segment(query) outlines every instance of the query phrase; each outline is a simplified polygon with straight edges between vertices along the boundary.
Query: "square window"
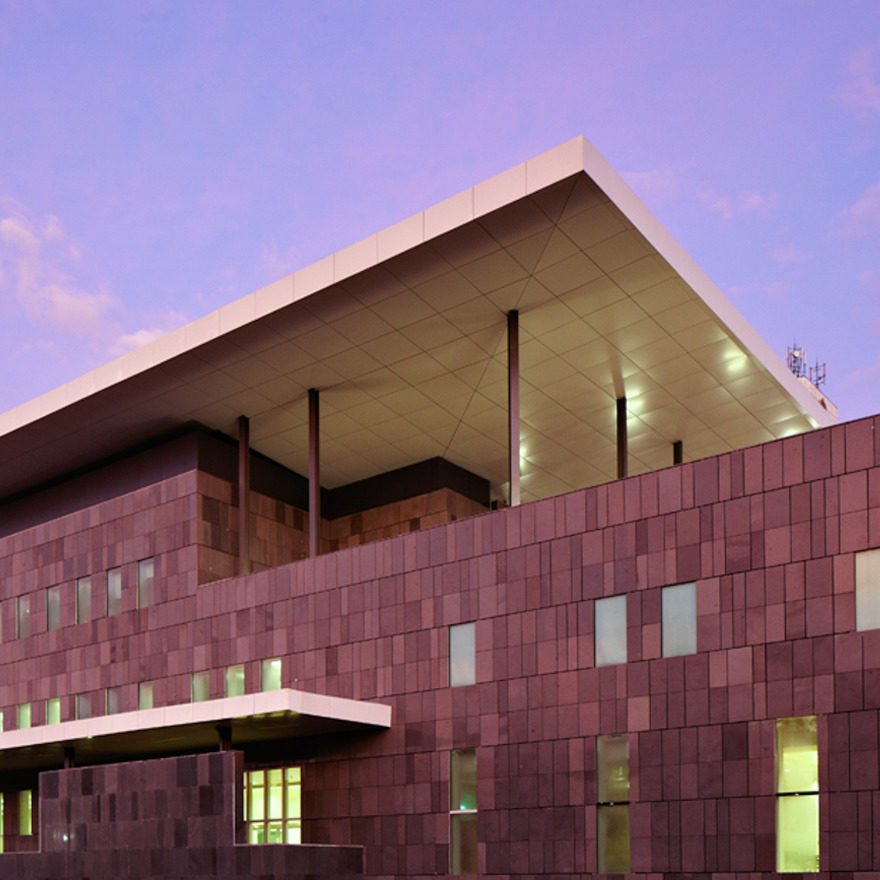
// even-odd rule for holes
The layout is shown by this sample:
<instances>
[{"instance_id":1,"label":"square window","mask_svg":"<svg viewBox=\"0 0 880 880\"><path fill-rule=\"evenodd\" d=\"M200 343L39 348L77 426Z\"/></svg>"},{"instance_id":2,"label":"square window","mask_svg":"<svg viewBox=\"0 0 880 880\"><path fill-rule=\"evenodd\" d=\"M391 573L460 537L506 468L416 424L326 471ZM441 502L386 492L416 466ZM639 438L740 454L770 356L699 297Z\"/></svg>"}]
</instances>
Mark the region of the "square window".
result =
<instances>
[{"instance_id":1,"label":"square window","mask_svg":"<svg viewBox=\"0 0 880 880\"><path fill-rule=\"evenodd\" d=\"M76 603L76 623L87 623L91 621L91 580L88 576L77 580L75 593Z\"/></svg>"},{"instance_id":2,"label":"square window","mask_svg":"<svg viewBox=\"0 0 880 880\"><path fill-rule=\"evenodd\" d=\"M138 686L138 710L154 709L154 682L141 682Z\"/></svg>"},{"instance_id":3,"label":"square window","mask_svg":"<svg viewBox=\"0 0 880 880\"><path fill-rule=\"evenodd\" d=\"M122 609L122 569L117 567L107 571L106 576L106 610L107 616L114 616L120 613Z\"/></svg>"},{"instance_id":4,"label":"square window","mask_svg":"<svg viewBox=\"0 0 880 880\"><path fill-rule=\"evenodd\" d=\"M191 702L198 702L206 701L210 699L210 677L209 672L205 671L192 673L191 680Z\"/></svg>"},{"instance_id":5,"label":"square window","mask_svg":"<svg viewBox=\"0 0 880 880\"><path fill-rule=\"evenodd\" d=\"M475 683L475 626L473 622L449 626L449 686L453 687L471 685Z\"/></svg>"},{"instance_id":6,"label":"square window","mask_svg":"<svg viewBox=\"0 0 880 880\"><path fill-rule=\"evenodd\" d=\"M244 695L245 691L245 685L244 664L238 664L227 667L225 674L225 697L231 697Z\"/></svg>"},{"instance_id":7,"label":"square window","mask_svg":"<svg viewBox=\"0 0 880 880\"><path fill-rule=\"evenodd\" d=\"M856 612L856 630L861 631L880 628L880 549L873 549L855 554L855 590Z\"/></svg>"},{"instance_id":8,"label":"square window","mask_svg":"<svg viewBox=\"0 0 880 880\"><path fill-rule=\"evenodd\" d=\"M16 602L16 634L17 638L27 638L30 634L30 596L18 596Z\"/></svg>"},{"instance_id":9,"label":"square window","mask_svg":"<svg viewBox=\"0 0 880 880\"><path fill-rule=\"evenodd\" d=\"M138 561L137 578L137 604L138 608L145 608L150 606L155 602L154 591L154 558L148 558Z\"/></svg>"},{"instance_id":10,"label":"square window","mask_svg":"<svg viewBox=\"0 0 880 880\"><path fill-rule=\"evenodd\" d=\"M50 587L46 589L47 631L53 631L59 629L61 624L61 589L60 585Z\"/></svg>"},{"instance_id":11,"label":"square window","mask_svg":"<svg viewBox=\"0 0 880 880\"><path fill-rule=\"evenodd\" d=\"M18 705L17 710L17 729L21 730L31 728L31 704L27 702Z\"/></svg>"},{"instance_id":12,"label":"square window","mask_svg":"<svg viewBox=\"0 0 880 880\"><path fill-rule=\"evenodd\" d=\"M56 724L61 722L61 703L60 698L55 697L47 699L45 708L46 712L46 724Z\"/></svg>"},{"instance_id":13,"label":"square window","mask_svg":"<svg viewBox=\"0 0 880 880\"><path fill-rule=\"evenodd\" d=\"M282 686L282 664L280 658L264 659L261 664L261 691L268 691L279 690Z\"/></svg>"},{"instance_id":14,"label":"square window","mask_svg":"<svg viewBox=\"0 0 880 880\"><path fill-rule=\"evenodd\" d=\"M597 599L594 604L594 624L595 662L596 666L619 664L627 662L626 595Z\"/></svg>"},{"instance_id":15,"label":"square window","mask_svg":"<svg viewBox=\"0 0 880 880\"><path fill-rule=\"evenodd\" d=\"M75 715L76 719L86 719L91 718L91 696L87 693L76 694L75 703Z\"/></svg>"},{"instance_id":16,"label":"square window","mask_svg":"<svg viewBox=\"0 0 880 880\"><path fill-rule=\"evenodd\" d=\"M252 844L274 843L279 844L301 844L301 770L298 766L263 770L245 771L243 778L243 817L247 827L247 841Z\"/></svg>"},{"instance_id":17,"label":"square window","mask_svg":"<svg viewBox=\"0 0 880 880\"><path fill-rule=\"evenodd\" d=\"M122 686L113 686L106 689L105 709L107 715L111 715L116 714L122 711Z\"/></svg>"},{"instance_id":18,"label":"square window","mask_svg":"<svg viewBox=\"0 0 880 880\"><path fill-rule=\"evenodd\" d=\"M695 653L697 648L696 643L696 584L692 582L662 588L662 653L664 657L680 656Z\"/></svg>"}]
</instances>

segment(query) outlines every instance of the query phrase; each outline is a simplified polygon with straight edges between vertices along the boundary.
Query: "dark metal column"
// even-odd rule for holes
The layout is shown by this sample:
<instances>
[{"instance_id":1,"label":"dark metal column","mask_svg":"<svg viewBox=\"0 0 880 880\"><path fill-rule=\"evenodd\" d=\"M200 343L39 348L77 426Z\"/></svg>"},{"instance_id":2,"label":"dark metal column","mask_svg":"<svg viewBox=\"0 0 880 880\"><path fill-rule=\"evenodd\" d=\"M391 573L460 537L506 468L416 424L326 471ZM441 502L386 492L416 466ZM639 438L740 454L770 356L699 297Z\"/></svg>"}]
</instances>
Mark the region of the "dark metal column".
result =
<instances>
[{"instance_id":1,"label":"dark metal column","mask_svg":"<svg viewBox=\"0 0 880 880\"><path fill-rule=\"evenodd\" d=\"M627 426L627 416L626 397L624 396L616 399L617 429L617 474L619 480L628 476Z\"/></svg>"},{"instance_id":2,"label":"dark metal column","mask_svg":"<svg viewBox=\"0 0 880 880\"><path fill-rule=\"evenodd\" d=\"M676 465L683 463L683 442L679 440L673 442L673 464Z\"/></svg>"},{"instance_id":3,"label":"dark metal column","mask_svg":"<svg viewBox=\"0 0 880 880\"><path fill-rule=\"evenodd\" d=\"M320 551L320 529L321 521L320 498L319 425L319 391L313 388L308 391L309 411L309 557L316 557Z\"/></svg>"},{"instance_id":4,"label":"dark metal column","mask_svg":"<svg viewBox=\"0 0 880 880\"><path fill-rule=\"evenodd\" d=\"M239 544L239 574L244 575L250 573L250 544L249 515L250 469L249 420L246 416L239 416L238 421L238 522Z\"/></svg>"},{"instance_id":5,"label":"dark metal column","mask_svg":"<svg viewBox=\"0 0 880 880\"><path fill-rule=\"evenodd\" d=\"M509 458L510 506L517 506L520 502L520 412L519 389L519 333L518 310L510 310L507 315L508 341L508 400Z\"/></svg>"}]
</instances>

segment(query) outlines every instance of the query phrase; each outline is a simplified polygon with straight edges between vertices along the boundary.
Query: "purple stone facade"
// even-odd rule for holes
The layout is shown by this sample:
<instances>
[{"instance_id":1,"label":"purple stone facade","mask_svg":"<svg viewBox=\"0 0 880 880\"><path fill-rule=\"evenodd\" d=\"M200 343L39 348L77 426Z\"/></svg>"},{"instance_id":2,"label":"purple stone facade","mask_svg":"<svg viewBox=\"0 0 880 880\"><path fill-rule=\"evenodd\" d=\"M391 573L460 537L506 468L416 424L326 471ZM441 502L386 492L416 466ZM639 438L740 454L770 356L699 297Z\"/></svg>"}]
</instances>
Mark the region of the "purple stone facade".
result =
<instances>
[{"instance_id":1,"label":"purple stone facade","mask_svg":"<svg viewBox=\"0 0 880 880\"><path fill-rule=\"evenodd\" d=\"M199 573L199 470L139 471L140 486L7 532L0 542L3 638L0 648L0 703L8 720L21 702L33 701L33 724L41 724L44 700L60 696L63 720L72 718L74 695L119 686L123 711L136 708L139 682L154 681L156 706L189 701L191 672L208 671L212 698L222 696L225 667L244 663L247 692L260 690L260 660L281 656L283 687L391 704L392 724L388 731L307 738L243 747L245 766L302 766L304 843L363 847L366 877L423 878L449 873L449 765L453 749L477 750L479 871L496 877L587 876L597 872L596 736L629 733L631 873L752 879L775 872L775 719L798 715L817 715L820 795L820 874L835 880L875 879L880 871L880 631L855 632L854 553L880 545L880 417L875 417L263 570L251 575L203 583ZM123 567L123 612L108 619L96 597L90 623L75 624L69 604L59 629L47 634L43 593L48 586L102 573L116 564ZM81 781L92 771L91 797L110 798L141 784L136 764L44 774L41 778L41 847L58 811L86 796ZM661 589L685 582L696 582L697 647L690 656L661 657ZM628 663L596 668L594 661L594 603L613 595L627 595ZM448 688L449 626L476 621L476 684ZM135 608L134 567L146 556L156 557L157 598L152 608ZM3 855L0 876L75 876L24 867L33 856ZM70 484L17 503L47 512L70 501ZM15 638L16 596L32 597L30 636ZM164 836L169 858L204 852L194 836L178 843ZM254 876L289 877L283 865L254 871ZM95 868L90 877L121 876L118 869ZM48 805L48 780L58 780L56 803ZM174 802L194 810L201 801L182 795ZM196 765L210 774L214 756L202 756ZM150 780L151 792L174 786ZM232 765L223 755L224 786ZM124 857L128 832L117 836Z\"/></svg>"}]
</instances>

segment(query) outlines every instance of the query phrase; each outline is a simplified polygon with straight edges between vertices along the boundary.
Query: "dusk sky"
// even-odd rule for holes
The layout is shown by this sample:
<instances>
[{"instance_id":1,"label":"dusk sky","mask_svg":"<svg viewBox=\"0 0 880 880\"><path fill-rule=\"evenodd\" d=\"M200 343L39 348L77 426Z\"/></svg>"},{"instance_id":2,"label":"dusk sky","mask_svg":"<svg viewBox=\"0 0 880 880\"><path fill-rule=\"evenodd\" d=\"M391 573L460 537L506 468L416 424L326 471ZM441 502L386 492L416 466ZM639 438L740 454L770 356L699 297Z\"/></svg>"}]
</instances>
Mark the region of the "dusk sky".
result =
<instances>
[{"instance_id":1,"label":"dusk sky","mask_svg":"<svg viewBox=\"0 0 880 880\"><path fill-rule=\"evenodd\" d=\"M844 420L880 412L880 2L659 2L516 2L270 2L122 2L0 1L0 412L570 138L585 134L782 359L793 340L805 346L809 361L827 361L826 392Z\"/></svg>"}]
</instances>

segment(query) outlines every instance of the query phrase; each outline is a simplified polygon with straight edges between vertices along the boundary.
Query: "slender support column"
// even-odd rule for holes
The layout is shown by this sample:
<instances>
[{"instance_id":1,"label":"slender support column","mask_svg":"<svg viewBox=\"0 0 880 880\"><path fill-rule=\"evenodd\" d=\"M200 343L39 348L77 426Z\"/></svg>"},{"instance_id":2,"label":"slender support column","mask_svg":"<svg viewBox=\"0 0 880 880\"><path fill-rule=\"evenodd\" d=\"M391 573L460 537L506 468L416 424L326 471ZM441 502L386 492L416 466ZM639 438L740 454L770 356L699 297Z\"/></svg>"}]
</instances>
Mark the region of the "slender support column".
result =
<instances>
[{"instance_id":1,"label":"slender support column","mask_svg":"<svg viewBox=\"0 0 880 880\"><path fill-rule=\"evenodd\" d=\"M250 470L249 419L245 416L239 416L238 421L238 521L239 543L239 574L244 575L250 573L250 544L249 516Z\"/></svg>"},{"instance_id":2,"label":"slender support column","mask_svg":"<svg viewBox=\"0 0 880 880\"><path fill-rule=\"evenodd\" d=\"M673 442L673 464L676 465L683 463L683 442L679 440Z\"/></svg>"},{"instance_id":3,"label":"slender support column","mask_svg":"<svg viewBox=\"0 0 880 880\"><path fill-rule=\"evenodd\" d=\"M63 750L63 755L64 769L70 769L75 767L75 751L73 746L66 746Z\"/></svg>"},{"instance_id":4,"label":"slender support column","mask_svg":"<svg viewBox=\"0 0 880 880\"><path fill-rule=\"evenodd\" d=\"M229 751L232 747L232 738L231 725L217 725L216 729L218 736L218 747L219 751Z\"/></svg>"},{"instance_id":5,"label":"slender support column","mask_svg":"<svg viewBox=\"0 0 880 880\"><path fill-rule=\"evenodd\" d=\"M626 478L628 474L627 428L627 416L626 397L623 396L616 399L617 427L617 473L618 479Z\"/></svg>"},{"instance_id":6,"label":"slender support column","mask_svg":"<svg viewBox=\"0 0 880 880\"><path fill-rule=\"evenodd\" d=\"M319 391L313 388L308 391L309 411L309 557L316 557L320 551L320 536L321 514L320 506L319 417Z\"/></svg>"},{"instance_id":7,"label":"slender support column","mask_svg":"<svg viewBox=\"0 0 880 880\"><path fill-rule=\"evenodd\" d=\"M509 458L510 506L517 506L520 502L520 411L519 388L519 333L518 310L510 310L507 315L508 341L508 415L509 437Z\"/></svg>"}]
</instances>

